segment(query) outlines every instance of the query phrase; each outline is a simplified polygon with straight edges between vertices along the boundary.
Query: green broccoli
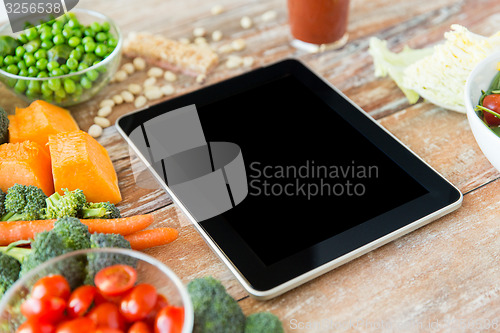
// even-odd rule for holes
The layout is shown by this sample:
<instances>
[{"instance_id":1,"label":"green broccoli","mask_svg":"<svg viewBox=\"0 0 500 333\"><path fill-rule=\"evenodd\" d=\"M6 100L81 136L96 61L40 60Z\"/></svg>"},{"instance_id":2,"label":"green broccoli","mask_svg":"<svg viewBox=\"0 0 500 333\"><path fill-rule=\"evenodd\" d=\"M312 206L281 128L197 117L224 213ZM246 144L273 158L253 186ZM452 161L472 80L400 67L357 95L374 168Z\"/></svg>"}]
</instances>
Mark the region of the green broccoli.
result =
<instances>
[{"instance_id":1,"label":"green broccoli","mask_svg":"<svg viewBox=\"0 0 500 333\"><path fill-rule=\"evenodd\" d=\"M267 312L259 312L251 315L247 317L245 325L245 329L244 333L284 333L284 329L281 322L278 317L271 313Z\"/></svg>"},{"instance_id":2,"label":"green broccoli","mask_svg":"<svg viewBox=\"0 0 500 333\"><path fill-rule=\"evenodd\" d=\"M58 234L65 244L65 247L74 251L77 250L86 249L90 248L90 237L91 235L89 231L88 226L80 222L79 218L71 217L62 217L57 220L54 224L54 228L50 231Z\"/></svg>"},{"instance_id":3,"label":"green broccoli","mask_svg":"<svg viewBox=\"0 0 500 333\"><path fill-rule=\"evenodd\" d=\"M9 133L8 129L9 125L9 120L6 111L2 108L0 106L0 144L8 143L9 139Z\"/></svg>"},{"instance_id":4,"label":"green broccoli","mask_svg":"<svg viewBox=\"0 0 500 333\"><path fill-rule=\"evenodd\" d=\"M219 281L212 277L205 277L203 278L195 279L188 284L187 288L193 304L195 318L194 319L194 333L210 333L214 332L221 333L243 333L245 326L245 317L237 302L227 293L225 288Z\"/></svg>"},{"instance_id":5,"label":"green broccoli","mask_svg":"<svg viewBox=\"0 0 500 333\"><path fill-rule=\"evenodd\" d=\"M46 205L46 201L47 197L42 190L35 186L31 185L24 185L16 184L9 188L5 197L4 206L6 213L2 218L2 221L18 221L23 220L27 221L40 219L43 211Z\"/></svg>"},{"instance_id":6,"label":"green broccoli","mask_svg":"<svg viewBox=\"0 0 500 333\"><path fill-rule=\"evenodd\" d=\"M117 218L121 218L121 214L117 207L113 204L109 202L101 202L97 203L87 203L83 209L82 208L81 217L85 219L92 218L112 219Z\"/></svg>"},{"instance_id":7,"label":"green broccoli","mask_svg":"<svg viewBox=\"0 0 500 333\"><path fill-rule=\"evenodd\" d=\"M47 219L54 219L67 216L72 217L78 217L82 208L83 208L86 203L86 197L81 189L77 189L71 192L67 189L63 189L65 194L61 196L60 194L56 192L46 199L46 208L43 216Z\"/></svg>"},{"instance_id":8,"label":"green broccoli","mask_svg":"<svg viewBox=\"0 0 500 333\"><path fill-rule=\"evenodd\" d=\"M94 276L103 268L117 264L123 264L135 267L136 263L136 260L132 258L117 254L101 253L92 253L87 255L87 277L85 283L88 284L93 285ZM131 245L122 235L116 234L111 234L95 233L90 236L91 249L106 248L118 248L131 249Z\"/></svg>"},{"instance_id":9,"label":"green broccoli","mask_svg":"<svg viewBox=\"0 0 500 333\"><path fill-rule=\"evenodd\" d=\"M0 189L0 217L3 217L7 212L4 205L5 199L6 194Z\"/></svg>"},{"instance_id":10,"label":"green broccoli","mask_svg":"<svg viewBox=\"0 0 500 333\"><path fill-rule=\"evenodd\" d=\"M0 252L0 266L1 268L0 273L0 300L4 294L10 287L12 285L17 281L21 268L21 263L13 257L4 253Z\"/></svg>"}]
</instances>

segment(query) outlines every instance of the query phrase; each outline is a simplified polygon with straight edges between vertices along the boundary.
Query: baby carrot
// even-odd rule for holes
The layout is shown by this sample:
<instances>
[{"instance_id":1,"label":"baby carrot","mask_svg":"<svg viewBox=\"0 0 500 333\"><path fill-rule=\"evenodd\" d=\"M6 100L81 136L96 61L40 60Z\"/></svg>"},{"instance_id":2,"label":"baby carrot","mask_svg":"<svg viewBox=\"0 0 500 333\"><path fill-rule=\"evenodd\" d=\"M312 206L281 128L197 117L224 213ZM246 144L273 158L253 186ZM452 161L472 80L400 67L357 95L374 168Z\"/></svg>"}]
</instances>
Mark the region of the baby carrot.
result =
<instances>
[{"instance_id":1,"label":"baby carrot","mask_svg":"<svg viewBox=\"0 0 500 333\"><path fill-rule=\"evenodd\" d=\"M164 245L170 243L175 240L178 236L178 230L171 228L167 228L165 227L139 231L135 233L125 236L125 239L129 241L133 250L141 250L152 247Z\"/></svg>"},{"instance_id":2,"label":"baby carrot","mask_svg":"<svg viewBox=\"0 0 500 333\"><path fill-rule=\"evenodd\" d=\"M148 227L154 221L153 216L149 214L113 219L81 219L80 221L88 226L91 233L115 233L125 235L133 234ZM50 230L52 229L56 220L53 219L49 220L22 221L4 222L0 222L0 246L5 246L13 242L21 240L26 240L34 238L37 233Z\"/></svg>"}]
</instances>

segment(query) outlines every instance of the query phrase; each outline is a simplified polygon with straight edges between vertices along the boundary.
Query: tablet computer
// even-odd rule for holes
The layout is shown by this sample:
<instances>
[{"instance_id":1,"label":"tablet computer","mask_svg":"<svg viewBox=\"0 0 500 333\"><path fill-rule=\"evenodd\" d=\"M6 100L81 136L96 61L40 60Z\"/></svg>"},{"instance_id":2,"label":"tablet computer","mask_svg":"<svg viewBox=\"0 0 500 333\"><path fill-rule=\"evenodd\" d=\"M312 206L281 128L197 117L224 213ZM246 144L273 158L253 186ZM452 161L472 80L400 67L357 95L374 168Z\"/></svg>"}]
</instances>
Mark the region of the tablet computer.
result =
<instances>
[{"instance_id":1,"label":"tablet computer","mask_svg":"<svg viewBox=\"0 0 500 333\"><path fill-rule=\"evenodd\" d=\"M298 61L289 59L247 73L121 117L117 123L118 130L168 193L184 212L213 250L229 268L250 295L259 299L272 298L399 237L459 207L462 201L462 193L339 91Z\"/></svg>"}]
</instances>

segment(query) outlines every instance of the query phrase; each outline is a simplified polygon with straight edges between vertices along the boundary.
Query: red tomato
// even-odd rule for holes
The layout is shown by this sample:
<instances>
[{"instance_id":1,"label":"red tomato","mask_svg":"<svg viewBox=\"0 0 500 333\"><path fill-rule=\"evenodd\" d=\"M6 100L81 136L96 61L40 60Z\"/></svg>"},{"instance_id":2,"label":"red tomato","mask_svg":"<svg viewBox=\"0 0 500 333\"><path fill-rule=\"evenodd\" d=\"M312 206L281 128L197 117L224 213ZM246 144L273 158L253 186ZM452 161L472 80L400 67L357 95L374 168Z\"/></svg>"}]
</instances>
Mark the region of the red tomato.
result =
<instances>
[{"instance_id":1,"label":"red tomato","mask_svg":"<svg viewBox=\"0 0 500 333\"><path fill-rule=\"evenodd\" d=\"M154 286L147 284L140 284L135 287L127 294L125 295L120 304L120 311L127 321L130 322L138 321L146 318L150 311L152 311L156 303L158 295Z\"/></svg>"},{"instance_id":2,"label":"red tomato","mask_svg":"<svg viewBox=\"0 0 500 333\"><path fill-rule=\"evenodd\" d=\"M121 302L122 296L110 296L104 295L99 291L97 291L94 301L94 305L99 305L105 303L112 303L118 306L119 306L120 302Z\"/></svg>"},{"instance_id":3,"label":"red tomato","mask_svg":"<svg viewBox=\"0 0 500 333\"><path fill-rule=\"evenodd\" d=\"M184 321L184 307L168 306L161 310L158 314L156 318L154 329L154 333L181 333Z\"/></svg>"},{"instance_id":4,"label":"red tomato","mask_svg":"<svg viewBox=\"0 0 500 333\"><path fill-rule=\"evenodd\" d=\"M54 333L56 330L55 326L51 324L47 323L40 322L37 320L33 319L29 319L23 323L16 331L16 333Z\"/></svg>"},{"instance_id":5,"label":"red tomato","mask_svg":"<svg viewBox=\"0 0 500 333\"><path fill-rule=\"evenodd\" d=\"M118 308L116 304L110 303L104 303L91 310L87 317L93 320L97 328L106 327L116 329L124 329L124 320L120 313Z\"/></svg>"},{"instance_id":6,"label":"red tomato","mask_svg":"<svg viewBox=\"0 0 500 333\"><path fill-rule=\"evenodd\" d=\"M131 289L134 285L137 279L137 274L136 270L132 267L127 265L114 265L103 269L97 273L94 279L95 284L98 289L105 295L110 296L114 296L123 294Z\"/></svg>"},{"instance_id":7,"label":"red tomato","mask_svg":"<svg viewBox=\"0 0 500 333\"><path fill-rule=\"evenodd\" d=\"M500 113L500 94L490 94L492 95L487 95L483 100L483 101L482 105L487 108L498 113ZM500 125L500 118L499 118L488 112L484 111L483 113L485 122L492 126L496 126Z\"/></svg>"},{"instance_id":8,"label":"red tomato","mask_svg":"<svg viewBox=\"0 0 500 333\"><path fill-rule=\"evenodd\" d=\"M160 310L169 305L169 303L165 296L158 294L157 300L155 305L153 309L147 316L144 321L150 326L154 326L154 321L155 323L156 316Z\"/></svg>"},{"instance_id":9,"label":"red tomato","mask_svg":"<svg viewBox=\"0 0 500 333\"><path fill-rule=\"evenodd\" d=\"M70 296L68 302L68 306L67 313L70 318L74 318L81 317L86 314L92 304L97 293L97 288L90 286L87 285L76 288Z\"/></svg>"},{"instance_id":10,"label":"red tomato","mask_svg":"<svg viewBox=\"0 0 500 333\"><path fill-rule=\"evenodd\" d=\"M91 333L124 333L124 331L119 329L107 328L99 328L95 330Z\"/></svg>"},{"instance_id":11,"label":"red tomato","mask_svg":"<svg viewBox=\"0 0 500 333\"><path fill-rule=\"evenodd\" d=\"M63 319L66 306L66 302L62 299L58 297L51 297L53 298L37 299L33 298L29 298L21 304L21 313L27 318L31 318L46 322L53 323Z\"/></svg>"},{"instance_id":12,"label":"red tomato","mask_svg":"<svg viewBox=\"0 0 500 333\"><path fill-rule=\"evenodd\" d=\"M148 325L144 322L143 321L139 321L135 323L129 328L128 333L152 333L152 331Z\"/></svg>"},{"instance_id":13,"label":"red tomato","mask_svg":"<svg viewBox=\"0 0 500 333\"><path fill-rule=\"evenodd\" d=\"M63 276L59 275L51 275L42 278L35 283L32 290L31 295L34 298L38 299L42 299L50 297L58 297L67 300L70 295L70 287L67 281Z\"/></svg>"},{"instance_id":14,"label":"red tomato","mask_svg":"<svg viewBox=\"0 0 500 333\"><path fill-rule=\"evenodd\" d=\"M93 321L89 318L83 317L84 318L79 318L64 322L57 327L56 333L88 333L92 332L95 328L95 325Z\"/></svg>"}]
</instances>

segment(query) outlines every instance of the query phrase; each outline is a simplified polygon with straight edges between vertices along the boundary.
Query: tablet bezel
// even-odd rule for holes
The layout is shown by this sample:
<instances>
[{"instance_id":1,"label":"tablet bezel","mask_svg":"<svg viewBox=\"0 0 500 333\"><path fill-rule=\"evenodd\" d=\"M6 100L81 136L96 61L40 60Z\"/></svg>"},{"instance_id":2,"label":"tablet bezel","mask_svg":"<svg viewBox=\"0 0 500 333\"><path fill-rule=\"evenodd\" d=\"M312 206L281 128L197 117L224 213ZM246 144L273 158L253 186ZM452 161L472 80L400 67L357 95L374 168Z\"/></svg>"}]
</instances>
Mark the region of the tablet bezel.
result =
<instances>
[{"instance_id":1,"label":"tablet bezel","mask_svg":"<svg viewBox=\"0 0 500 333\"><path fill-rule=\"evenodd\" d=\"M230 269L250 295L259 299L269 299L285 292L326 272L410 232L460 207L463 197L460 191L367 114L328 82L315 73L298 60L288 59L266 67L260 68L239 76L172 99L151 107L145 112L141 110L121 117L117 122L117 128L120 133L148 167L161 185L169 194L174 202L180 207L214 251ZM192 104L207 104L289 74L291 74L311 89L315 94L374 144L427 189L429 193L334 236L307 249L269 266L264 265L251 249L246 245L234 231L224 227L223 223L214 225L209 232L193 218L181 202L156 173L128 136L137 125L168 111Z\"/></svg>"}]
</instances>

